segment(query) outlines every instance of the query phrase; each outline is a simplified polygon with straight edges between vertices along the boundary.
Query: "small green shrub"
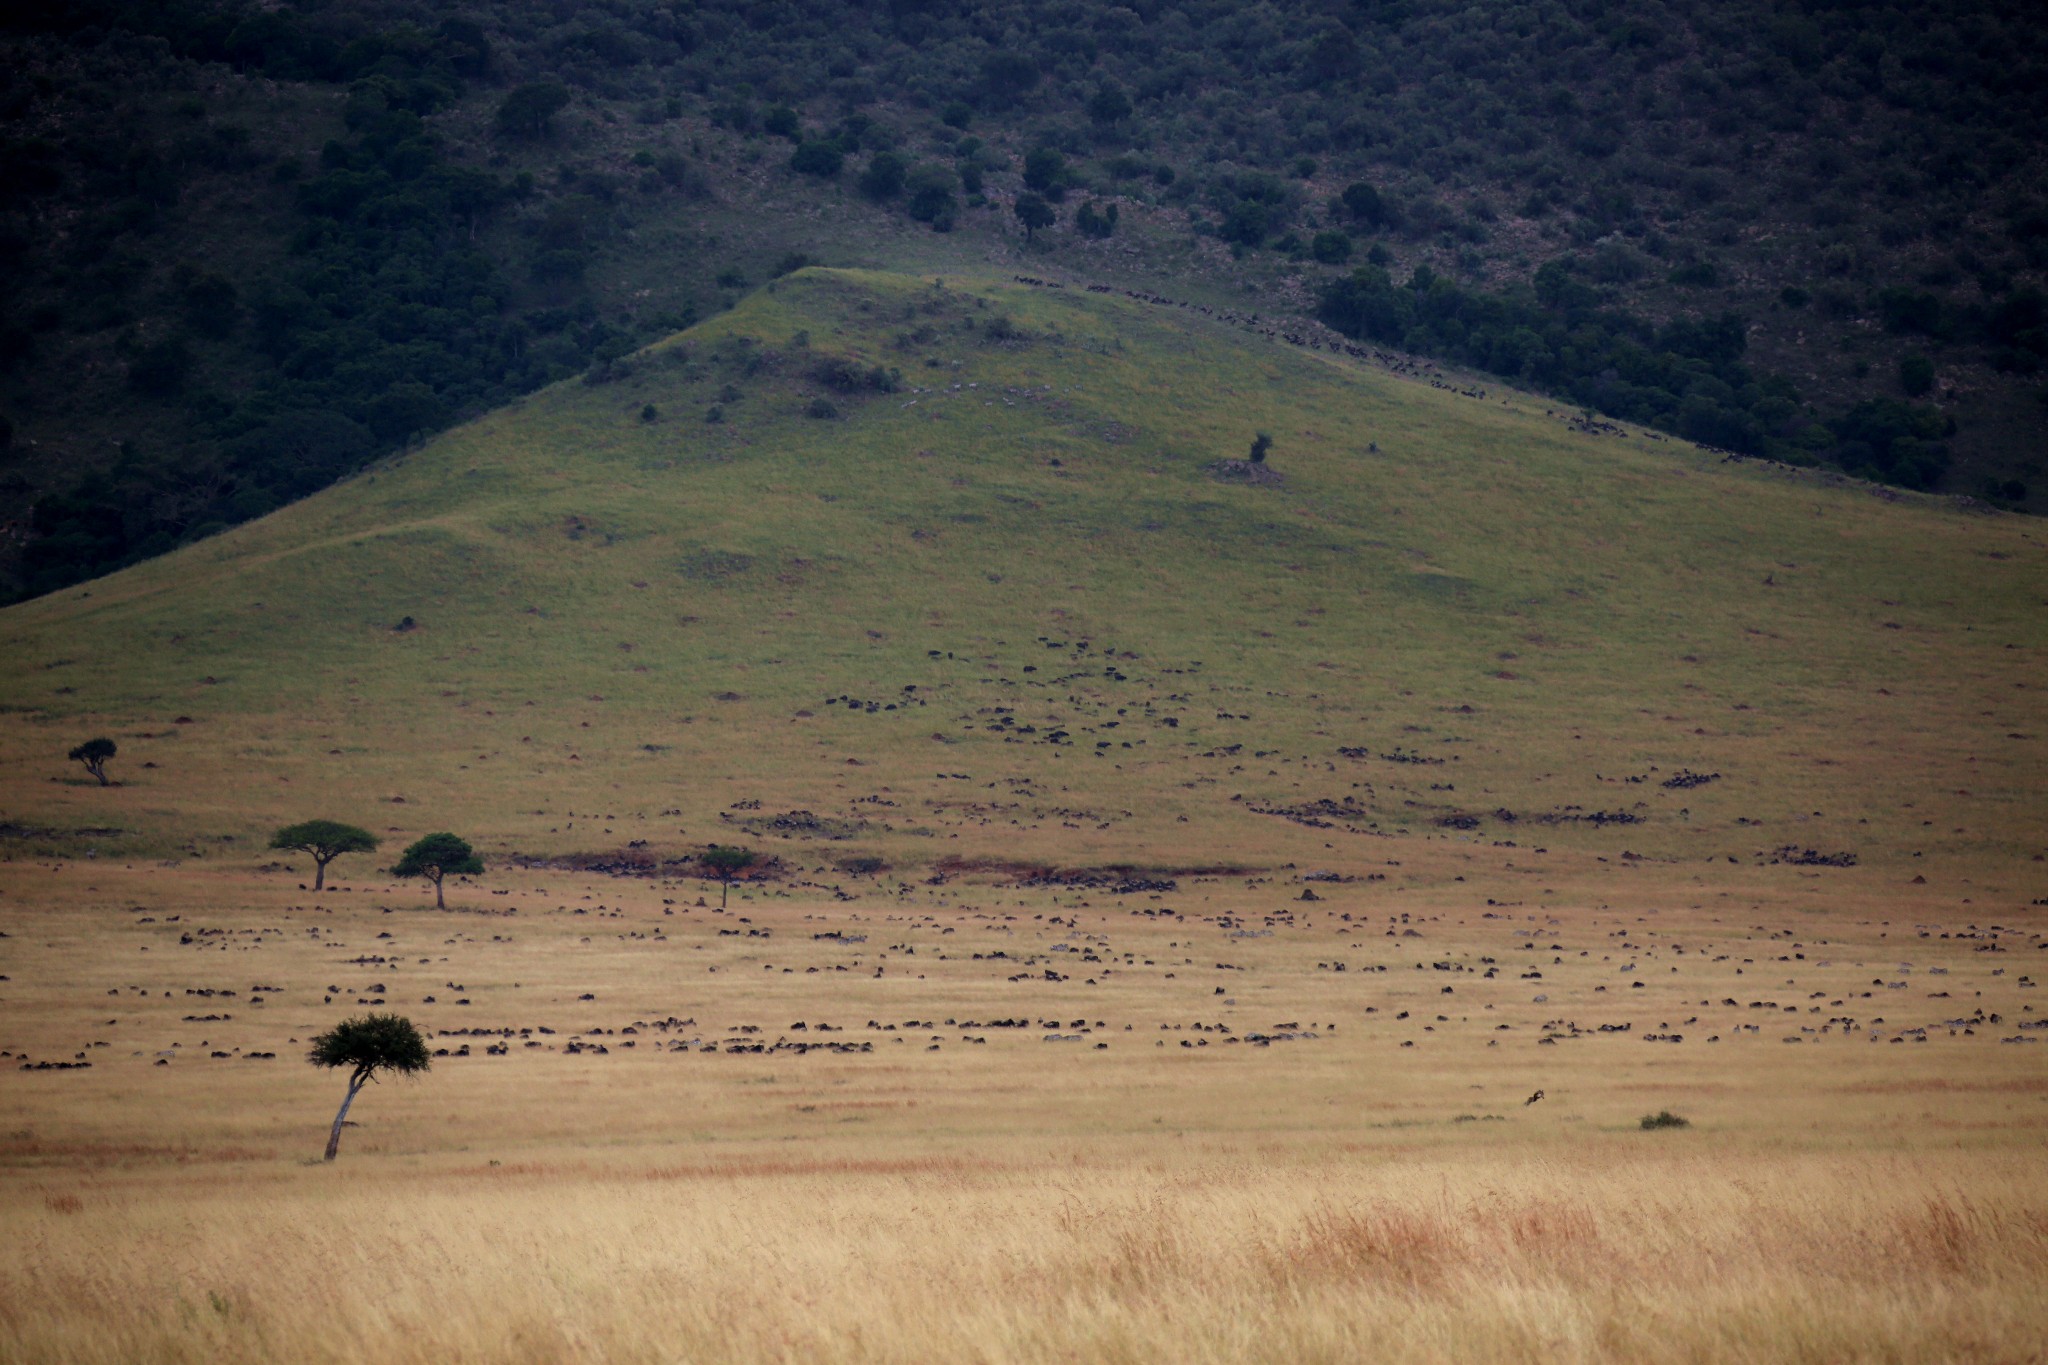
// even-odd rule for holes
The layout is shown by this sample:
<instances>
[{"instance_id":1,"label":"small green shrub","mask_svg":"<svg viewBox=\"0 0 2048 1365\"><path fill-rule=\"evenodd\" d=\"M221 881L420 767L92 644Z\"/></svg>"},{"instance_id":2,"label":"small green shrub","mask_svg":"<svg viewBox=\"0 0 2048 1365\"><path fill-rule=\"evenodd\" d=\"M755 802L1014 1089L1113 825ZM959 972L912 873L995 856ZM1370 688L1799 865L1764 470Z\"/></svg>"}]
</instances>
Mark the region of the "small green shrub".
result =
<instances>
[{"instance_id":1,"label":"small green shrub","mask_svg":"<svg viewBox=\"0 0 2048 1365\"><path fill-rule=\"evenodd\" d=\"M1899 361L1899 380L1902 391L1909 397L1921 397L1933 389L1935 380L1935 370L1931 360L1923 354L1908 354Z\"/></svg>"},{"instance_id":2,"label":"small green shrub","mask_svg":"<svg viewBox=\"0 0 2048 1365\"><path fill-rule=\"evenodd\" d=\"M1640 1120L1640 1127L1645 1131L1672 1128L1686 1128L1690 1126L1690 1121L1667 1110L1663 1110L1653 1115L1645 1116Z\"/></svg>"},{"instance_id":3,"label":"small green shrub","mask_svg":"<svg viewBox=\"0 0 2048 1365\"><path fill-rule=\"evenodd\" d=\"M1317 233L1311 241L1311 254L1316 261L1326 264L1342 264L1350 259L1353 249L1352 238L1346 233L1337 229Z\"/></svg>"}]
</instances>

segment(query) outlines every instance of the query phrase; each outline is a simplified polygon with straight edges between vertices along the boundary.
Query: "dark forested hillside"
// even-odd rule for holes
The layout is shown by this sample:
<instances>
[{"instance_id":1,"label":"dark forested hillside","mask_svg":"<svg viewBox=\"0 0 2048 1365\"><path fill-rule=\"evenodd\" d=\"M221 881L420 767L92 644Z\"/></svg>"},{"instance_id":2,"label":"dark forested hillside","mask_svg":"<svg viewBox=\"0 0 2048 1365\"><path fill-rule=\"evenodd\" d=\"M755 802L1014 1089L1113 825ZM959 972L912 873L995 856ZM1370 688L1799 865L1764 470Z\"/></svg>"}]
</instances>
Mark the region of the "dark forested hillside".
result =
<instances>
[{"instance_id":1,"label":"dark forested hillside","mask_svg":"<svg viewBox=\"0 0 2048 1365\"><path fill-rule=\"evenodd\" d=\"M418 1L88 0L11 6L0 30L0 508L8 592L45 592L270 510L450 422L567 375L605 383L630 351L804 259L1064 273L1222 298L1504 377L1582 407L1751 453L2024 507L2041 493L2048 232L2048 25L2022 1L1559 0L1468 7L1448 0L1093 3L787 0L783 3L487 0L458 9Z\"/></svg>"}]
</instances>

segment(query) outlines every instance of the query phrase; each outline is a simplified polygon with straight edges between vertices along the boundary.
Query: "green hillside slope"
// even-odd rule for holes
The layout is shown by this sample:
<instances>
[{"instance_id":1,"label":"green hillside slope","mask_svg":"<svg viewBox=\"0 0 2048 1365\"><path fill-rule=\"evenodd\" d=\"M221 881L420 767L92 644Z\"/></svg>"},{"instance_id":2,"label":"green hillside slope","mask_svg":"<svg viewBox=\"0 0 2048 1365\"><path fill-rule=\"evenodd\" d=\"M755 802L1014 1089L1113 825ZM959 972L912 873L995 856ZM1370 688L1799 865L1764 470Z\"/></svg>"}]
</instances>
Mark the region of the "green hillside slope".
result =
<instances>
[{"instance_id":1,"label":"green hillside slope","mask_svg":"<svg viewBox=\"0 0 2048 1365\"><path fill-rule=\"evenodd\" d=\"M1227 329L1193 311L1078 291L808 269L597 377L556 386L267 518L116 576L0 612L0 811L13 850L251 855L282 820L328 815L399 835L456 828L491 854L678 853L719 838L816 859L862 854L921 869L949 858L1056 864L1327 866L1357 873L1431 853L1509 844L1633 858L1960 867L2039 854L2045 558L2033 523L1719 456L1635 432L1587 431L1525 396L1433 386ZM67 748L98 732L119 742L110 789L63 761ZM1273 437L1265 473L1234 465L1259 431Z\"/></svg>"}]
</instances>

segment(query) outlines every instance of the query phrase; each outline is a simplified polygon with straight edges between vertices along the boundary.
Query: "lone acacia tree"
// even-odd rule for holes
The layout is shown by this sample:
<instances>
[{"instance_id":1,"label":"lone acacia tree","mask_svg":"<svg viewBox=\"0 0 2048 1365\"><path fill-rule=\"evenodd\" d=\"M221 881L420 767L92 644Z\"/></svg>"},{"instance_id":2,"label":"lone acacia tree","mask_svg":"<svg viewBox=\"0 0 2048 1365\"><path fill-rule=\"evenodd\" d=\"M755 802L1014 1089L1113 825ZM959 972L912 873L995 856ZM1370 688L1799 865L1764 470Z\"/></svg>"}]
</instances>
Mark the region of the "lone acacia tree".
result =
<instances>
[{"instance_id":1,"label":"lone acacia tree","mask_svg":"<svg viewBox=\"0 0 2048 1365\"><path fill-rule=\"evenodd\" d=\"M451 833L437 832L426 836L407 848L392 870L394 875L402 877L425 876L434 884L437 908L445 908L443 881L447 875L479 875L485 867L466 841Z\"/></svg>"},{"instance_id":2,"label":"lone acacia tree","mask_svg":"<svg viewBox=\"0 0 2048 1365\"><path fill-rule=\"evenodd\" d=\"M325 1160L335 1161L346 1115L361 1088L383 1070L410 1076L429 1070L430 1056L424 1039L409 1019L393 1014L376 1014L346 1020L331 1031L313 1038L307 1061L320 1068L350 1068L347 1093L335 1118L325 1152Z\"/></svg>"},{"instance_id":3,"label":"lone acacia tree","mask_svg":"<svg viewBox=\"0 0 2048 1365\"><path fill-rule=\"evenodd\" d=\"M381 841L364 829L334 821L321 819L308 821L281 828L271 838L269 847L276 850L305 852L316 861L315 892L324 889L324 869L335 858L346 853L373 852Z\"/></svg>"},{"instance_id":4,"label":"lone acacia tree","mask_svg":"<svg viewBox=\"0 0 2048 1365\"><path fill-rule=\"evenodd\" d=\"M105 770L105 764L117 754L117 744L107 737L95 737L71 749L68 754L69 759L80 763L96 778L101 786L109 786L110 782Z\"/></svg>"},{"instance_id":5,"label":"lone acacia tree","mask_svg":"<svg viewBox=\"0 0 2048 1365\"><path fill-rule=\"evenodd\" d=\"M758 855L751 850L740 847L713 845L699 856L699 864L721 882L721 908L726 907L730 886L739 873L755 863Z\"/></svg>"}]
</instances>

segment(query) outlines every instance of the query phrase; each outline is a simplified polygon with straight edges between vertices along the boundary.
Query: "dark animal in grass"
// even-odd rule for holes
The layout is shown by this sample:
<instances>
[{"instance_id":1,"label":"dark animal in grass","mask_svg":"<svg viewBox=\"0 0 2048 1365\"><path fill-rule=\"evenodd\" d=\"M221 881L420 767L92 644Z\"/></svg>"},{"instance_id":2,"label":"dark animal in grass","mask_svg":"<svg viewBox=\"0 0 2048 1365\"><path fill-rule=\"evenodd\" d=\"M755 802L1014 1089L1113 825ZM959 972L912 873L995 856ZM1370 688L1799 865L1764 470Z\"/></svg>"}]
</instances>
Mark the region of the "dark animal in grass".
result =
<instances>
[{"instance_id":1,"label":"dark animal in grass","mask_svg":"<svg viewBox=\"0 0 2048 1365\"><path fill-rule=\"evenodd\" d=\"M1537 1103L1545 1098L1545 1092L1539 1088L1529 1097L1525 1101L1525 1107Z\"/></svg>"},{"instance_id":2,"label":"dark animal in grass","mask_svg":"<svg viewBox=\"0 0 2048 1365\"><path fill-rule=\"evenodd\" d=\"M331 1031L313 1038L307 1061L322 1068L349 1068L350 1074L347 1092L334 1121L324 1156L327 1161L335 1160L346 1116L360 1089L383 1071L409 1076L427 1071L431 1061L424 1039L408 1019L386 1013L348 1019Z\"/></svg>"}]
</instances>

